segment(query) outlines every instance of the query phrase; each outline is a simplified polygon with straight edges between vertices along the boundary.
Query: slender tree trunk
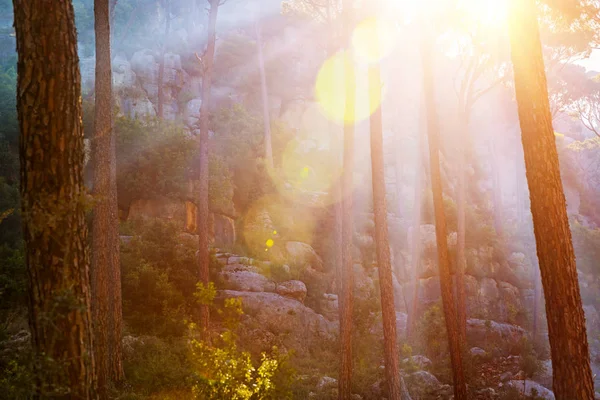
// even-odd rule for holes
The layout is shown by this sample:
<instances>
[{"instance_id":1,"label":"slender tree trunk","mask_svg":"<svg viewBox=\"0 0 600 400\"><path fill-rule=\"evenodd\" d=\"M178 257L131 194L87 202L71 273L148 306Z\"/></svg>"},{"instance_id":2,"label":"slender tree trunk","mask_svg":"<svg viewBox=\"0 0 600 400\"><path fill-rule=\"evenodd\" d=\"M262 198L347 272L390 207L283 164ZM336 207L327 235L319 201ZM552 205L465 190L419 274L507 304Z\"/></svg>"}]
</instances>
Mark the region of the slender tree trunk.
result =
<instances>
[{"instance_id":1,"label":"slender tree trunk","mask_svg":"<svg viewBox=\"0 0 600 400\"><path fill-rule=\"evenodd\" d=\"M457 241L456 264L456 299L458 323L460 339L461 343L466 344L466 329L467 321L464 276L466 268L466 205L467 201L466 162L466 148L462 145L467 141L462 141L458 145L459 157L457 213ZM461 115L460 122L461 136L465 137L469 137L469 114L466 112Z\"/></svg>"},{"instance_id":2,"label":"slender tree trunk","mask_svg":"<svg viewBox=\"0 0 600 400\"><path fill-rule=\"evenodd\" d=\"M385 376L388 386L388 399L393 400L401 400L400 372L397 345L396 328L396 322L390 250L389 246L385 184L382 123L382 112L381 107L377 107L370 119L370 131L372 174L373 199L376 253L380 286L384 343ZM380 66L376 64L369 67L369 92L377 98L381 97L381 87Z\"/></svg>"},{"instance_id":3,"label":"slender tree trunk","mask_svg":"<svg viewBox=\"0 0 600 400\"><path fill-rule=\"evenodd\" d=\"M342 291L340 309L340 346L339 400L347 400L351 399L352 375L352 333L353 289L354 285L353 266L353 180L354 158L354 134L356 94L356 80L354 68L350 63L346 62L346 68L344 72L345 91L344 140L342 183L342 276L341 287ZM343 7L344 38L349 46L350 37L353 27L353 2L349 0L344 0Z\"/></svg>"},{"instance_id":4,"label":"slender tree trunk","mask_svg":"<svg viewBox=\"0 0 600 400\"><path fill-rule=\"evenodd\" d=\"M164 78L165 60L165 56L167 45L168 38L170 30L170 0L163 0L162 3L165 14L165 23L164 42L161 51L161 58L159 66L158 75L158 96L157 104L158 112L157 112L159 120L163 120L164 116Z\"/></svg>"},{"instance_id":5,"label":"slender tree trunk","mask_svg":"<svg viewBox=\"0 0 600 400\"><path fill-rule=\"evenodd\" d=\"M419 289L419 275L421 252L421 239L420 230L422 215L422 195L424 187L424 175L421 169L423 165L423 158L425 146L425 136L420 129L417 133L418 136L417 153L415 168L415 181L414 186L415 188L413 206L412 238L411 255L412 287L412 300L410 304L410 309L407 320L407 340L413 338L417 318Z\"/></svg>"},{"instance_id":6,"label":"slender tree trunk","mask_svg":"<svg viewBox=\"0 0 600 400\"><path fill-rule=\"evenodd\" d=\"M502 223L503 216L502 201L502 190L499 167L498 158L494 136L492 136L489 142L490 156L490 160L492 164L493 186L494 221L494 228L496 233L500 238L503 234Z\"/></svg>"},{"instance_id":7,"label":"slender tree trunk","mask_svg":"<svg viewBox=\"0 0 600 400\"><path fill-rule=\"evenodd\" d=\"M14 21L18 55L17 105L20 129L21 202L28 277L29 307L29 321L35 358L35 379L34 398L62 397L68 399L96 399L96 386L90 305L89 257L85 216L85 191L83 175L84 146L81 119L81 81L78 63L76 33L73 8L70 1L57 2L49 6L46 0L14 0Z\"/></svg>"},{"instance_id":8,"label":"slender tree trunk","mask_svg":"<svg viewBox=\"0 0 600 400\"><path fill-rule=\"evenodd\" d=\"M200 282L207 288L209 284L209 236L210 222L208 194L209 188L209 153L208 149L209 129L209 107L216 38L216 24L219 4L219 0L210 0L207 49L202 61L204 70L202 86L202 104L200 108L200 116L199 120L200 126L199 143L200 157L199 180L198 209L199 261L199 272ZM202 331L207 335L209 326L209 309L208 305L200 305L200 323Z\"/></svg>"},{"instance_id":9,"label":"slender tree trunk","mask_svg":"<svg viewBox=\"0 0 600 400\"><path fill-rule=\"evenodd\" d=\"M264 145L265 149L264 151L265 159L269 168L274 168L271 138L271 132L269 108L269 101L266 77L265 66L263 54L262 41L260 23L259 25L258 17L255 17L255 28L257 44L257 53L260 76L261 84L261 91L263 111L264 137Z\"/></svg>"},{"instance_id":10,"label":"slender tree trunk","mask_svg":"<svg viewBox=\"0 0 600 400\"><path fill-rule=\"evenodd\" d=\"M431 57L432 46L427 32L422 36L421 51L423 68L425 107L427 115L427 127L429 140L430 168L435 218L437 248L438 252L438 263L442 300L448 338L454 385L454 399L459 400L467 400L466 384L463 371L460 337L452 290L452 280L450 272L450 264L447 241L446 222L443 203L439 156L439 123L435 104L434 81Z\"/></svg>"},{"instance_id":11,"label":"slender tree trunk","mask_svg":"<svg viewBox=\"0 0 600 400\"><path fill-rule=\"evenodd\" d=\"M113 134L112 113L112 83L109 16L109 5L107 0L94 0L96 45L95 116L94 137L92 143L92 157L94 168L94 194L95 202L92 225L92 262L91 266L92 302L92 312L94 324L95 355L98 379L98 387L101 397L106 397L106 388L110 381L120 381L123 377L121 349L122 316L120 267L119 254L120 245L119 238L116 173L116 159L115 138Z\"/></svg>"},{"instance_id":12,"label":"slender tree trunk","mask_svg":"<svg viewBox=\"0 0 600 400\"><path fill-rule=\"evenodd\" d=\"M511 45L511 55L514 71L515 87L524 153L538 257L545 300L553 370L553 389L557 400L584 399L595 399L584 313L582 306L575 259L561 178L550 109L544 65L534 0L510 0L509 24Z\"/></svg>"}]
</instances>

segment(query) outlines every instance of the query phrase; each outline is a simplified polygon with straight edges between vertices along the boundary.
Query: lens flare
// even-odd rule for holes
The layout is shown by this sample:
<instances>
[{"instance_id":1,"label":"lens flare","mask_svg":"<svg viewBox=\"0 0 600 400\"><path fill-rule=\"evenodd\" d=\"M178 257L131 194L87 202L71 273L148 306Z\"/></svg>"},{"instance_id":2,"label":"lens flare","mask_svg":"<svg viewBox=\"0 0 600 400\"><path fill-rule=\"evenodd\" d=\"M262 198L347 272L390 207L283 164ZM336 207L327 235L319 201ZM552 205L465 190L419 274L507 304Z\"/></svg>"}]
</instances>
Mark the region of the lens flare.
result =
<instances>
[{"instance_id":1,"label":"lens flare","mask_svg":"<svg viewBox=\"0 0 600 400\"><path fill-rule=\"evenodd\" d=\"M352 124L367 119L379 106L381 102L380 90L375 90L375 88L368 88L361 80L356 78L363 75L363 71L358 71L356 64L348 52L340 52L325 61L318 74L315 86L315 95L318 103L323 113L331 120L340 124ZM347 113L345 109L346 103L346 86L354 87L356 90L356 102L354 110ZM352 78L355 82L347 82Z\"/></svg>"},{"instance_id":2,"label":"lens flare","mask_svg":"<svg viewBox=\"0 0 600 400\"><path fill-rule=\"evenodd\" d=\"M354 29L352 36L352 43L353 49L359 60L371 64L379 62L384 58L391 54L395 45L397 37L397 30L392 22L385 19L372 17L364 20Z\"/></svg>"}]
</instances>

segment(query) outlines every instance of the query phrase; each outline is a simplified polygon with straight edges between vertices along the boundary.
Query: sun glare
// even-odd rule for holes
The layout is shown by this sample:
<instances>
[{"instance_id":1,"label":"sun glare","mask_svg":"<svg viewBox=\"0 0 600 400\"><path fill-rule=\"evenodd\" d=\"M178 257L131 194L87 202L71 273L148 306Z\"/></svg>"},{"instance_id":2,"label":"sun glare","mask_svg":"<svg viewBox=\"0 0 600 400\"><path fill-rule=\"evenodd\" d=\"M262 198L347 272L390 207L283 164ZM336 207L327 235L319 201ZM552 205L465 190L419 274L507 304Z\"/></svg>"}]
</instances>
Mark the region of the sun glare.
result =
<instances>
[{"instance_id":1,"label":"sun glare","mask_svg":"<svg viewBox=\"0 0 600 400\"><path fill-rule=\"evenodd\" d=\"M391 54L396 43L398 33L394 23L389 19L371 17L366 19L359 23L353 32L352 37L352 47L359 61L365 62L370 64L377 63L387 56Z\"/></svg>"}]
</instances>

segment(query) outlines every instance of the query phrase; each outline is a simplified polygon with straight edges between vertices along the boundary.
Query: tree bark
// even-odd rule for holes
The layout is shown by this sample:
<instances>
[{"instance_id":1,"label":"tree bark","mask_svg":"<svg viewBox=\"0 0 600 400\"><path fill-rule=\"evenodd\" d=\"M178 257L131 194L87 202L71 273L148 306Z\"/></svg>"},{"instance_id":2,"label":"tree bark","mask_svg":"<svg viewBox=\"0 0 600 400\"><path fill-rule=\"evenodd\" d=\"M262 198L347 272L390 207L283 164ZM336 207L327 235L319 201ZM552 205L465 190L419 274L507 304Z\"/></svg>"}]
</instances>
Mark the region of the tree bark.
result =
<instances>
[{"instance_id":1,"label":"tree bark","mask_svg":"<svg viewBox=\"0 0 600 400\"><path fill-rule=\"evenodd\" d=\"M584 313L582 306L575 259L560 172L551 114L535 4L534 0L510 0L509 26L516 95L526 169L526 175L529 188L536 244L542 283L544 292L553 370L553 389L557 400L578 399L595 399Z\"/></svg>"},{"instance_id":2,"label":"tree bark","mask_svg":"<svg viewBox=\"0 0 600 400\"><path fill-rule=\"evenodd\" d=\"M377 107L370 118L370 132L372 175L376 254L378 269L381 300L384 343L385 374L388 387L388 399L393 400L401 400L401 394L400 373L396 332L396 321L391 260L388 233L383 147L382 118L382 112L381 107ZM376 64L369 67L369 92L375 97L381 97L381 85L380 66Z\"/></svg>"},{"instance_id":3,"label":"tree bark","mask_svg":"<svg viewBox=\"0 0 600 400\"><path fill-rule=\"evenodd\" d=\"M255 17L255 28L257 44L257 54L261 85L261 92L263 111L264 137L264 152L265 158L268 168L272 169L274 167L273 160L271 137L270 115L269 110L269 101L264 60L263 53L261 32L258 17Z\"/></svg>"},{"instance_id":4,"label":"tree bark","mask_svg":"<svg viewBox=\"0 0 600 400\"><path fill-rule=\"evenodd\" d=\"M423 163L425 144L425 136L420 129L417 133L418 136L417 153L415 168L415 188L413 206L412 239L411 254L412 286L412 300L410 304L410 309L407 320L407 339L412 339L416 323L418 307L419 285L419 275L421 252L421 239L420 230L422 215L422 195L424 187L424 175L421 170ZM422 110L421 116L425 113Z\"/></svg>"},{"instance_id":5,"label":"tree bark","mask_svg":"<svg viewBox=\"0 0 600 400\"><path fill-rule=\"evenodd\" d=\"M467 190L466 173L466 150L463 144L467 141L462 141L458 146L459 158L457 212L457 242L456 265L456 298L458 325L460 338L460 342L466 344L466 325L467 321L466 308L466 300L464 278L466 267L466 208L467 198L466 194ZM460 124L461 136L465 137L469 137L469 116L468 112L464 112L460 117Z\"/></svg>"},{"instance_id":6,"label":"tree bark","mask_svg":"<svg viewBox=\"0 0 600 400\"><path fill-rule=\"evenodd\" d=\"M115 138L113 134L112 113L112 82L109 15L109 5L107 0L94 0L96 46L95 115L94 137L92 141L92 157L94 169L93 192L95 201L92 224L92 262L91 266L92 302L92 312L94 325L95 354L99 393L104 399L109 381L120 381L123 377L121 348L122 317L120 263L119 256L120 243L119 239L116 173L116 159Z\"/></svg>"},{"instance_id":7,"label":"tree bark","mask_svg":"<svg viewBox=\"0 0 600 400\"><path fill-rule=\"evenodd\" d=\"M353 268L353 182L354 156L354 134L356 94L356 80L354 67L347 61L344 73L345 91L344 141L342 184L342 271L340 313L340 346L339 400L347 400L351 399L352 373L352 330L353 292L354 283ZM349 0L343 0L343 11L344 37L349 43L353 26L353 2Z\"/></svg>"},{"instance_id":8,"label":"tree bark","mask_svg":"<svg viewBox=\"0 0 600 400\"><path fill-rule=\"evenodd\" d=\"M35 379L34 398L38 399L58 396L68 399L96 399L96 386L90 306L89 254L87 247L87 230L85 220L85 190L83 176L84 144L81 117L81 81L78 63L77 42L73 8L70 1L54 2L50 5L44 0L14 0L14 21L18 55L17 106L20 129L20 142L21 202L28 277L29 307L29 321L35 358Z\"/></svg>"},{"instance_id":9,"label":"tree bark","mask_svg":"<svg viewBox=\"0 0 600 400\"><path fill-rule=\"evenodd\" d=\"M427 126L429 142L430 168L436 231L436 238L438 254L438 263L442 300L445 318L453 376L454 388L454 399L459 400L467 400L467 394L462 362L462 347L453 297L446 229L446 221L443 202L439 155L439 123L435 104L434 81L431 57L432 46L426 32L421 39L421 49L424 89L425 106L427 117Z\"/></svg>"},{"instance_id":10,"label":"tree bark","mask_svg":"<svg viewBox=\"0 0 600 400\"><path fill-rule=\"evenodd\" d=\"M199 142L200 163L199 174L198 212L198 220L199 250L198 256L200 281L206 289L209 284L209 236L210 222L208 194L209 188L209 153L208 149L209 133L209 108L216 38L216 24L219 4L219 0L210 0L207 49L202 60L204 70L202 86L202 101L199 120L200 125ZM208 334L209 322L209 305L200 305L200 325L203 333Z\"/></svg>"}]
</instances>

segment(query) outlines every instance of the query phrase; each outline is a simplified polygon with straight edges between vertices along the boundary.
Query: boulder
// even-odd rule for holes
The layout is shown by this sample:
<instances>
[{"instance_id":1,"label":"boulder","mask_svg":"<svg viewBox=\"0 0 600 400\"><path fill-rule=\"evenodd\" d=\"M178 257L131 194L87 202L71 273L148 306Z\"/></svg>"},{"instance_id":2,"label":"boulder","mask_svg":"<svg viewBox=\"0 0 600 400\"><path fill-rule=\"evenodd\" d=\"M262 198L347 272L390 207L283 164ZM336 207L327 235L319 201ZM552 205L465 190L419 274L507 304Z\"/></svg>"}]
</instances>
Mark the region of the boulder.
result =
<instances>
[{"instance_id":1,"label":"boulder","mask_svg":"<svg viewBox=\"0 0 600 400\"><path fill-rule=\"evenodd\" d=\"M317 391L322 392L330 389L337 388L338 382L337 384L337 379L326 376L323 376L319 381L316 387Z\"/></svg>"},{"instance_id":2,"label":"boulder","mask_svg":"<svg viewBox=\"0 0 600 400\"><path fill-rule=\"evenodd\" d=\"M239 269L229 265L219 273L219 286L225 289L247 292L274 292L276 288L276 284L268 279L264 276L256 272L245 266L239 266Z\"/></svg>"},{"instance_id":3,"label":"boulder","mask_svg":"<svg viewBox=\"0 0 600 400\"><path fill-rule=\"evenodd\" d=\"M537 382L543 386L551 390L553 381L552 375L553 369L551 360L547 360L542 362L542 368L537 372L533 378L533 380Z\"/></svg>"},{"instance_id":4,"label":"boulder","mask_svg":"<svg viewBox=\"0 0 600 400\"><path fill-rule=\"evenodd\" d=\"M123 89L132 87L135 83L136 79L136 75L133 71L130 63L124 56L119 54L113 59L112 66L113 89L116 91Z\"/></svg>"},{"instance_id":5,"label":"boulder","mask_svg":"<svg viewBox=\"0 0 600 400\"><path fill-rule=\"evenodd\" d=\"M491 350L490 345L496 345L508 349L517 345L526 334L525 330L519 326L487 320L475 319L467 319L467 334L469 343L481 348Z\"/></svg>"},{"instance_id":6,"label":"boulder","mask_svg":"<svg viewBox=\"0 0 600 400\"><path fill-rule=\"evenodd\" d=\"M338 295L335 294L325 293L319 303L319 309L322 315L326 317L329 321L337 321L339 318L339 312Z\"/></svg>"},{"instance_id":7,"label":"boulder","mask_svg":"<svg viewBox=\"0 0 600 400\"><path fill-rule=\"evenodd\" d=\"M194 127L198 125L200 112L200 108L202 104L202 98L195 98L188 101L185 108L185 120L186 124L190 127Z\"/></svg>"},{"instance_id":8,"label":"boulder","mask_svg":"<svg viewBox=\"0 0 600 400\"><path fill-rule=\"evenodd\" d=\"M276 293L289 298L295 299L303 303L305 299L307 294L307 290L306 285L301 281L295 280L291 280L285 282L279 283L276 288Z\"/></svg>"},{"instance_id":9,"label":"boulder","mask_svg":"<svg viewBox=\"0 0 600 400\"><path fill-rule=\"evenodd\" d=\"M409 363L415 366L421 370L425 370L432 366L432 361L428 358L424 356L420 355L415 355L408 358L405 358L402 362L405 364L409 364Z\"/></svg>"},{"instance_id":10,"label":"boulder","mask_svg":"<svg viewBox=\"0 0 600 400\"><path fill-rule=\"evenodd\" d=\"M521 392L528 396L532 396L534 389L538 399L549 400L555 400L554 393L550 390L544 387L536 382L529 380L525 381L525 385L522 380L510 380L507 385L517 389Z\"/></svg>"},{"instance_id":11,"label":"boulder","mask_svg":"<svg viewBox=\"0 0 600 400\"><path fill-rule=\"evenodd\" d=\"M290 241L285 243L285 248L288 254L291 263L309 265L313 268L318 271L323 271L323 262L312 247L306 243L293 241Z\"/></svg>"},{"instance_id":12,"label":"boulder","mask_svg":"<svg viewBox=\"0 0 600 400\"><path fill-rule=\"evenodd\" d=\"M470 349L470 352L471 356L476 357L485 357L487 354L488 353L484 350L478 347L474 347Z\"/></svg>"},{"instance_id":13,"label":"boulder","mask_svg":"<svg viewBox=\"0 0 600 400\"><path fill-rule=\"evenodd\" d=\"M253 322L255 326L268 331L281 338L285 347L294 349L301 353L315 349L322 348L324 342L335 340L338 328L336 323L329 321L324 317L296 300L285 297L275 293L259 292L247 292L227 290L218 291L217 301L229 298L241 298L244 312Z\"/></svg>"},{"instance_id":14,"label":"boulder","mask_svg":"<svg viewBox=\"0 0 600 400\"><path fill-rule=\"evenodd\" d=\"M426 371L418 371L413 373L406 376L405 379L409 391L411 395L417 398L426 398L439 390L442 385L438 379L432 374Z\"/></svg>"}]
</instances>

